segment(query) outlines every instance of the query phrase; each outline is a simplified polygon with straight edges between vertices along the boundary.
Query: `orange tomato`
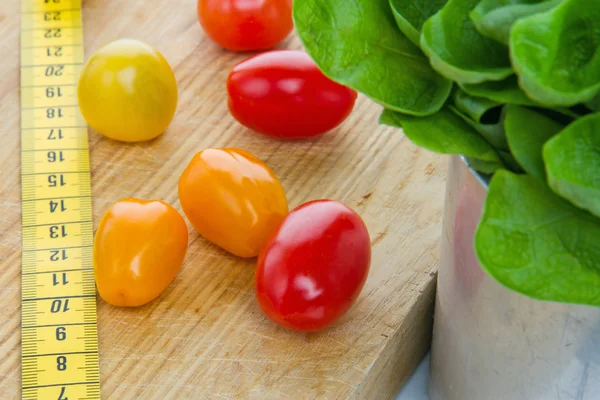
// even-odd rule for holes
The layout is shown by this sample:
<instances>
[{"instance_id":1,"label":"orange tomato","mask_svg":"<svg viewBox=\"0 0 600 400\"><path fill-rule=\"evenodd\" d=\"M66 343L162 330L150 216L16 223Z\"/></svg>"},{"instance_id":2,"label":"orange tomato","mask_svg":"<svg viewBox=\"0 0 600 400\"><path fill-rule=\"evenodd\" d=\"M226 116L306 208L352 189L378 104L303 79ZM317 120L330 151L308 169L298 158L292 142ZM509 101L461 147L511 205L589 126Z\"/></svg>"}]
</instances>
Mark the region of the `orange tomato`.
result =
<instances>
[{"instance_id":1,"label":"orange tomato","mask_svg":"<svg viewBox=\"0 0 600 400\"><path fill-rule=\"evenodd\" d=\"M268 236L288 213L288 206L284 191L278 179L267 165L248 152L238 149L207 149L196 154L181 176L179 182L179 198L184 211L194 228L205 238L236 256L248 258L257 256Z\"/></svg>"},{"instance_id":2,"label":"orange tomato","mask_svg":"<svg viewBox=\"0 0 600 400\"><path fill-rule=\"evenodd\" d=\"M100 295L107 303L117 306L138 306L148 303L160 295L175 277L181 266L187 250L188 238L187 226L181 215L171 206L161 201L143 201L131 198L119 201L109 209L101 219L95 238L94 249L94 268L97 287Z\"/></svg>"}]
</instances>

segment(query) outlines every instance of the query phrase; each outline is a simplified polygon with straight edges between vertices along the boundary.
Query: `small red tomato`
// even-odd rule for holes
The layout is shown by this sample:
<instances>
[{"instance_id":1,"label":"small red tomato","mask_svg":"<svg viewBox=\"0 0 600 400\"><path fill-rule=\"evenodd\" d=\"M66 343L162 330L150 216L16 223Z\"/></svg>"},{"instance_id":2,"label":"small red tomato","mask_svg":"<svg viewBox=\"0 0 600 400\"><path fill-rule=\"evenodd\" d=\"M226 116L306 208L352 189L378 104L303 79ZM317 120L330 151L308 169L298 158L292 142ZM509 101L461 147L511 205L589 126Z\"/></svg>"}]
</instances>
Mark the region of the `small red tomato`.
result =
<instances>
[{"instance_id":1,"label":"small red tomato","mask_svg":"<svg viewBox=\"0 0 600 400\"><path fill-rule=\"evenodd\" d=\"M292 13L292 0L198 0L198 15L199 21L205 32L211 39L226 49L236 51L252 51L269 49L285 39L293 28Z\"/></svg>"},{"instance_id":2,"label":"small red tomato","mask_svg":"<svg viewBox=\"0 0 600 400\"><path fill-rule=\"evenodd\" d=\"M355 91L332 81L321 72L306 52L299 51L283 50L260 54L238 64L230 73L227 82L229 108L232 115L243 125L262 134L285 139L295 139L315 136L333 129L346 119L352 110L357 96Z\"/></svg>"},{"instance_id":3,"label":"small red tomato","mask_svg":"<svg viewBox=\"0 0 600 400\"><path fill-rule=\"evenodd\" d=\"M290 212L271 236L259 256L256 274L256 295L261 308L268 318L282 326L293 330L305 332L315 331L327 327L347 312L358 296L366 280L370 266L371 250L369 235L366 226L360 216L350 208L339 202L328 200L319 200L304 204Z\"/></svg>"}]
</instances>

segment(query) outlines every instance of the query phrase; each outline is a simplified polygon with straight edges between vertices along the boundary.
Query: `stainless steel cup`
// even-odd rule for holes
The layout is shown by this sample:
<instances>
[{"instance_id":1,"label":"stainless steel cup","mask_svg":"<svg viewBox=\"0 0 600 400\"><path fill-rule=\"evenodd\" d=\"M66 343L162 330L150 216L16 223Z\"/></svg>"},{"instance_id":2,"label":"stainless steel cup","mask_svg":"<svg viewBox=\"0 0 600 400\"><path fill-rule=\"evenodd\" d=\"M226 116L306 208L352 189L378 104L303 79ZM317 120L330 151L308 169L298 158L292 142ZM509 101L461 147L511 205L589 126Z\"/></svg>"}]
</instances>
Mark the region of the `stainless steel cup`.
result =
<instances>
[{"instance_id":1,"label":"stainless steel cup","mask_svg":"<svg viewBox=\"0 0 600 400\"><path fill-rule=\"evenodd\" d=\"M473 237L487 192L486 184L457 157L452 157L448 178L441 252L441 260L438 277L429 389L432 400L600 400L600 309L533 300L504 288L482 270L473 251Z\"/></svg>"}]
</instances>

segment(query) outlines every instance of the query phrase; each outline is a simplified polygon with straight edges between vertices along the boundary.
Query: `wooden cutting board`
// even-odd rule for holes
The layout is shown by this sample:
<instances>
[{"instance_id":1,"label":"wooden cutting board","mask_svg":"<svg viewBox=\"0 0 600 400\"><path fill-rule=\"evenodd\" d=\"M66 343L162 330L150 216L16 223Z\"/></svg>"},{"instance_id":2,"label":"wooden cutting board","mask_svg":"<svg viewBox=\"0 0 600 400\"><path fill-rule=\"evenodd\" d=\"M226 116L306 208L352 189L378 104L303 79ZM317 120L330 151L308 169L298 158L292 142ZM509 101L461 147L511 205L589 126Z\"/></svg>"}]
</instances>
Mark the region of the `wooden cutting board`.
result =
<instances>
[{"instance_id":1,"label":"wooden cutting board","mask_svg":"<svg viewBox=\"0 0 600 400\"><path fill-rule=\"evenodd\" d=\"M286 331L265 319L255 301L253 290L254 261L242 261L213 246L190 229L190 247L183 268L163 296L146 306L134 309L115 308L99 300L98 307L102 393L104 399L347 399L392 399L429 347L445 175L445 165L438 156L415 148L400 131L376 124L381 107L361 96L351 117L337 130L311 141L283 142L260 136L242 127L229 115L226 103L225 79L232 66L249 55L225 52L206 38L197 22L195 0L84 0L84 29L87 55L109 41L125 37L143 40L160 50L174 68L180 90L178 113L168 131L155 141L139 144L120 144L92 132L90 139L95 227L103 213L118 199L131 196L146 199L163 199L180 209L176 191L178 177L196 151L210 147L242 147L270 164L285 186L291 208L311 199L328 198L339 200L355 208L364 218L372 236L373 256L370 277L356 305L338 324L321 333L301 334ZM21 276L19 82L19 2L3 0L0 10L0 138L0 391L0 399L20 398L20 282ZM293 34L279 48L302 48Z\"/></svg>"}]
</instances>

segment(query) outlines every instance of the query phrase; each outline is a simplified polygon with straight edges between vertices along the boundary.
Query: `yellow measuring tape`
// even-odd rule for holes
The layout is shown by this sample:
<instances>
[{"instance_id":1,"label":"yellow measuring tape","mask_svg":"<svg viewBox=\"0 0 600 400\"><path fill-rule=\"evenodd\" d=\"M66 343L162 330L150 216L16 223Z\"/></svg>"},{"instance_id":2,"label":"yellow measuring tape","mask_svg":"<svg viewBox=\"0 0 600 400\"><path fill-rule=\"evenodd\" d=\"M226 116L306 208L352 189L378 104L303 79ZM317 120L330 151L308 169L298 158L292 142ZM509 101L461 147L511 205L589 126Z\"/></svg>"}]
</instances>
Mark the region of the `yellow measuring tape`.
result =
<instances>
[{"instance_id":1,"label":"yellow measuring tape","mask_svg":"<svg viewBox=\"0 0 600 400\"><path fill-rule=\"evenodd\" d=\"M84 59L81 17L81 0L21 0L21 128L23 253L22 258L22 399L79 400L100 398L96 306L92 251L93 231L87 126L79 112L77 101L77 83Z\"/></svg>"}]
</instances>

